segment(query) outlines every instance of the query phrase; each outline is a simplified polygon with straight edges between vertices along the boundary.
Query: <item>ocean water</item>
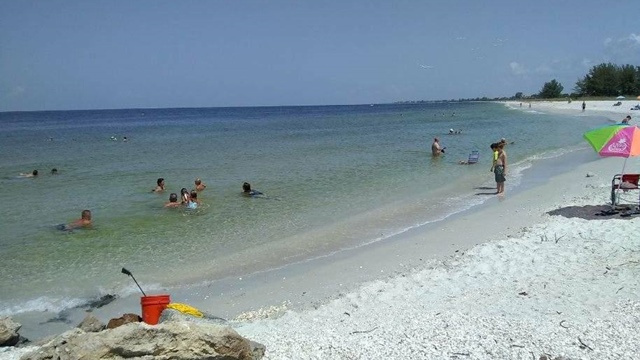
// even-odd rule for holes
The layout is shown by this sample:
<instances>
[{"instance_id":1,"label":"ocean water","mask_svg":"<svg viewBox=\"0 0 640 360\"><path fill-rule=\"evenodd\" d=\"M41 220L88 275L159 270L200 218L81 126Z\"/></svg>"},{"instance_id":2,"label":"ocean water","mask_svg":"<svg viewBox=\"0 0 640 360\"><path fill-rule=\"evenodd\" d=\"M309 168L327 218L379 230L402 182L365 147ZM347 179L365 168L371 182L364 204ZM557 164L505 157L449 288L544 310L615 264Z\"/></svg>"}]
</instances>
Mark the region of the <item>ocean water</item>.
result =
<instances>
[{"instance_id":1,"label":"ocean water","mask_svg":"<svg viewBox=\"0 0 640 360\"><path fill-rule=\"evenodd\" d=\"M127 267L147 289L176 287L255 272L380 241L413 228L435 222L488 200L494 187L489 144L503 137L515 142L507 147L510 166L506 189L517 187L521 173L540 159L558 156L587 146L581 136L585 130L602 124L607 120L543 114L532 110L512 109L497 103L435 103L412 105L394 105L118 110L0 113L0 195L6 202L0 209L0 315L12 315L32 311L61 311L108 293L124 296L138 290L120 270ZM203 203L196 211L162 208L170 193L194 187L194 178L201 178L209 187L198 195ZM77 219L84 208L93 211L94 226L92 230L58 231L54 226ZM241 185L245 180L267 195L263 198L241 197ZM433 137L439 137L447 154L434 160L429 153ZM480 163L473 165L458 165L473 150L480 150ZM162 194L151 193L157 178L164 177L168 191ZM37 169L41 175L24 179L17 175ZM447 135L449 128L462 129L462 135ZM58 168L58 175L49 174L52 168Z\"/></svg>"}]
</instances>

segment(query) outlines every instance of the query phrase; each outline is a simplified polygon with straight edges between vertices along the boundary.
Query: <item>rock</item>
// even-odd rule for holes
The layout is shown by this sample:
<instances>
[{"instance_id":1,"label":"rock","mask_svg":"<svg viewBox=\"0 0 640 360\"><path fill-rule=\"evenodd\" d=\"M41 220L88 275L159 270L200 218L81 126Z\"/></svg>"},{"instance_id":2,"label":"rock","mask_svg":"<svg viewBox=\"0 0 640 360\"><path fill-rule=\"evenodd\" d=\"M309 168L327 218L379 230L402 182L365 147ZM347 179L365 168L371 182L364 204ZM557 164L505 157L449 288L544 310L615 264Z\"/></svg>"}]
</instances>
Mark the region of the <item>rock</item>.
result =
<instances>
[{"instance_id":1,"label":"rock","mask_svg":"<svg viewBox=\"0 0 640 360\"><path fill-rule=\"evenodd\" d=\"M117 328L95 333L88 333L78 328L69 331L57 337L37 350L23 355L22 359L42 360L49 359L115 359L162 360L177 359L244 360L259 360L264 356L265 350L264 346L244 338L229 326L203 323L198 324L187 321L180 322L176 321L153 325L148 325L144 323L129 323Z\"/></svg>"},{"instance_id":2,"label":"rock","mask_svg":"<svg viewBox=\"0 0 640 360\"><path fill-rule=\"evenodd\" d=\"M20 340L20 336L17 331L21 328L21 324L17 323L8 317L3 317L5 318L0 318L0 346L13 346L17 344Z\"/></svg>"},{"instance_id":3,"label":"rock","mask_svg":"<svg viewBox=\"0 0 640 360\"><path fill-rule=\"evenodd\" d=\"M81 329L86 332L99 332L105 329L105 324L103 323L93 315L89 313L82 321L77 327Z\"/></svg>"},{"instance_id":4,"label":"rock","mask_svg":"<svg viewBox=\"0 0 640 360\"><path fill-rule=\"evenodd\" d=\"M123 314L123 316L119 318L114 318L110 320L109 321L107 325L107 329L113 329L123 325L126 324L134 322L140 322L143 320L142 319L139 315L135 314L127 313L128 314Z\"/></svg>"}]
</instances>

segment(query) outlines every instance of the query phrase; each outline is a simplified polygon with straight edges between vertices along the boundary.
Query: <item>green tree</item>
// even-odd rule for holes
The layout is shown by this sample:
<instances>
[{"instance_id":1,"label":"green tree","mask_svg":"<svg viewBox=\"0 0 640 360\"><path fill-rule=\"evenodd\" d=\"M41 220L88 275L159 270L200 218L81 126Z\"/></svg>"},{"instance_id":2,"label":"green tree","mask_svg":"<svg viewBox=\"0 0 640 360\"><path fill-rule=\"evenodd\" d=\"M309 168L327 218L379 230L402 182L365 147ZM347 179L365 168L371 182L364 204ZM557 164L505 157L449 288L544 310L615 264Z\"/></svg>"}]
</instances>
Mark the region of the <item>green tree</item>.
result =
<instances>
[{"instance_id":1,"label":"green tree","mask_svg":"<svg viewBox=\"0 0 640 360\"><path fill-rule=\"evenodd\" d=\"M636 81L637 72L634 66L630 65L625 65L620 68L619 79L619 93L628 95L631 94L635 94L637 91L636 87L637 79Z\"/></svg>"},{"instance_id":2,"label":"green tree","mask_svg":"<svg viewBox=\"0 0 640 360\"><path fill-rule=\"evenodd\" d=\"M517 92L514 97L516 99L522 99L523 95L523 93L521 92Z\"/></svg>"},{"instance_id":3,"label":"green tree","mask_svg":"<svg viewBox=\"0 0 640 360\"><path fill-rule=\"evenodd\" d=\"M542 89L539 94L540 99L541 98L556 98L560 97L564 88L559 82L554 79L544 84Z\"/></svg>"}]
</instances>

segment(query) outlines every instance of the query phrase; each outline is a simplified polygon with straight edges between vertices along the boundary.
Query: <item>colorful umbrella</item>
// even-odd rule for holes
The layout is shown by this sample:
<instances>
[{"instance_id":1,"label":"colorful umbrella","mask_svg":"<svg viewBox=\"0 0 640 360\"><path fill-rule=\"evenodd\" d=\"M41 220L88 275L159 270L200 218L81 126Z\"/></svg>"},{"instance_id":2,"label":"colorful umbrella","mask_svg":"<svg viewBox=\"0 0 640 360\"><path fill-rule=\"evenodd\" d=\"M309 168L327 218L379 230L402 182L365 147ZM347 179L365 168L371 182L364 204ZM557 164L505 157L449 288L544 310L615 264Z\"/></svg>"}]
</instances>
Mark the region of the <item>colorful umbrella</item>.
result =
<instances>
[{"instance_id":1,"label":"colorful umbrella","mask_svg":"<svg viewBox=\"0 0 640 360\"><path fill-rule=\"evenodd\" d=\"M628 157L640 155L640 127L624 124L615 124L606 126L589 131L584 134L584 137L599 155L607 157L611 156L628 158Z\"/></svg>"},{"instance_id":2,"label":"colorful umbrella","mask_svg":"<svg viewBox=\"0 0 640 360\"><path fill-rule=\"evenodd\" d=\"M627 159L632 156L636 156L640 155L640 128L634 125L622 124L615 124L588 131L583 136L600 156L609 157L624 157L625 159L621 174L624 175ZM615 206L617 195L620 187L617 187L615 192L612 196L612 206Z\"/></svg>"}]
</instances>

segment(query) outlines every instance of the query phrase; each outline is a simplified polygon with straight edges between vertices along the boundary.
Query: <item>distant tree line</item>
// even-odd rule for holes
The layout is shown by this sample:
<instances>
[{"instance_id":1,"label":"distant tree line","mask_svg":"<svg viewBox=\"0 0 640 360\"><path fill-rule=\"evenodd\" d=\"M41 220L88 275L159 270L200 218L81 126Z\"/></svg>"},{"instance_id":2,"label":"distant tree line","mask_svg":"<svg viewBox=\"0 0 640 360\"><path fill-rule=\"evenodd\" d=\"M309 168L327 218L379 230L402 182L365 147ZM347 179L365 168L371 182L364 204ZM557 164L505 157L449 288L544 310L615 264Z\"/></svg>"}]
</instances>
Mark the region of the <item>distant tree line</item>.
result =
<instances>
[{"instance_id":1,"label":"distant tree line","mask_svg":"<svg viewBox=\"0 0 640 360\"><path fill-rule=\"evenodd\" d=\"M620 66L612 63L602 63L591 68L587 75L577 81L572 94L564 94L564 96L569 96L575 98L585 96L605 96L636 95L640 94L640 66L634 66L629 64ZM563 86L554 79L549 82L546 82L539 93L533 97L544 98L557 98L562 96ZM517 93L514 98L518 98L521 93Z\"/></svg>"}]
</instances>

